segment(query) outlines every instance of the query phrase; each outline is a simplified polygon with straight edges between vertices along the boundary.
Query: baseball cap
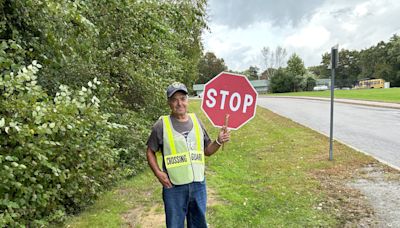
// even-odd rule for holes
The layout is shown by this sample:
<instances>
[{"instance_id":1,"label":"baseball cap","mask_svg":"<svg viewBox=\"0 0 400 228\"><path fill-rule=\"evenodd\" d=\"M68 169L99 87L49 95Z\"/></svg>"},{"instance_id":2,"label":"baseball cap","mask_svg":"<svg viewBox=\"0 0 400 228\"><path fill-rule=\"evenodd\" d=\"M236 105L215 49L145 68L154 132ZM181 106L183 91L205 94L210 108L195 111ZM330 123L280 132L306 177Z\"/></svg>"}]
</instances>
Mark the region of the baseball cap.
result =
<instances>
[{"instance_id":1,"label":"baseball cap","mask_svg":"<svg viewBox=\"0 0 400 228\"><path fill-rule=\"evenodd\" d=\"M166 91L168 99L169 98L176 92L181 91L185 93L186 94L188 94L188 91L185 85L181 83L177 82L175 82L173 83L167 87L167 91Z\"/></svg>"}]
</instances>

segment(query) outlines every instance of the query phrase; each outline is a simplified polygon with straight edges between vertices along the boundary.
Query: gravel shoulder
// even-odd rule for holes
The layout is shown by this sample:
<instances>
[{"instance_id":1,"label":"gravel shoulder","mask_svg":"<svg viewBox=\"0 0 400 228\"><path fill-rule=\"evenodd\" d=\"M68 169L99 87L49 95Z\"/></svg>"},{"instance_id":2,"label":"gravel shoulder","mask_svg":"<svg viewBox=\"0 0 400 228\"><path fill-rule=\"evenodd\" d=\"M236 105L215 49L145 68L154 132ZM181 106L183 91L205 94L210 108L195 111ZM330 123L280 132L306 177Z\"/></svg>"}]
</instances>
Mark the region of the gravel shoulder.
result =
<instances>
[{"instance_id":1,"label":"gravel shoulder","mask_svg":"<svg viewBox=\"0 0 400 228\"><path fill-rule=\"evenodd\" d=\"M372 219L367 223L360 221L359 227L400 227L400 171L379 166L371 166L365 167L360 171L361 176L348 183L349 186L360 191L362 195L364 195L365 200L369 203L374 211L374 219Z\"/></svg>"}]
</instances>

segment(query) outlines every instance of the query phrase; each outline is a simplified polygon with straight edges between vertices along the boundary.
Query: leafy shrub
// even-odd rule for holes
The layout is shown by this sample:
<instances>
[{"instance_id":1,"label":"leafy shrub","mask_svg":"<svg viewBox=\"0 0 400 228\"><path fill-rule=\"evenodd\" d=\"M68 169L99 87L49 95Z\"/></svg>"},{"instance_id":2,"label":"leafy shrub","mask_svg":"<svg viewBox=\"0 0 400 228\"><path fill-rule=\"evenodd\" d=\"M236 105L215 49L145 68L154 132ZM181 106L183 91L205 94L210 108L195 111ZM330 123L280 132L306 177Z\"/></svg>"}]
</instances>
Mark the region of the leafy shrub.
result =
<instances>
[{"instance_id":1,"label":"leafy shrub","mask_svg":"<svg viewBox=\"0 0 400 228\"><path fill-rule=\"evenodd\" d=\"M117 149L114 138L123 133L126 126L115 123L109 121L110 115L100 111L100 101L93 93L101 83L95 79L89 82L87 87L83 87L78 91L71 90L66 86L60 86L59 91L54 98L47 95L37 84L36 74L41 66L34 61L30 66L24 67L16 73L12 72L2 75L0 79L0 185L0 226L20 226L29 224L35 226L43 225L48 221L60 221L66 213L75 211L92 202L101 190L114 181L121 175L121 169L118 165L122 148Z\"/></svg>"},{"instance_id":2,"label":"leafy shrub","mask_svg":"<svg viewBox=\"0 0 400 228\"><path fill-rule=\"evenodd\" d=\"M88 81L96 77L103 81L109 81L115 89L114 95L122 101L124 106L134 111L139 112L145 109L146 116L153 119L158 118L165 100L164 89L169 81L180 81L185 83L190 90L197 77L197 64L201 56L201 43L200 37L202 30L206 26L204 19L206 0L185 1L160 1L156 0L138 1L125 1L115 0L101 1L89 0L85 1L53 0L6 0L0 2L0 7L5 8L0 17L0 37L6 39L12 39L27 52L23 55L19 55L25 65L30 63L35 59L44 65L38 82L51 95L55 94L60 84L67 85L71 88L79 88Z\"/></svg>"},{"instance_id":3,"label":"leafy shrub","mask_svg":"<svg viewBox=\"0 0 400 228\"><path fill-rule=\"evenodd\" d=\"M172 81L184 81L189 88L197 76L197 65L201 52L200 34L205 25L205 12L206 0L182 1L121 1L117 0L101 1L6 0L0 2L0 6L3 10L0 18L0 226L38 226L54 221L61 221L66 213L76 212L93 201L98 193L120 177L134 175L145 166L144 144L152 122L167 110L164 88ZM39 64L33 60L38 60L44 67L38 72ZM102 83L101 88L94 79L99 78Z\"/></svg>"},{"instance_id":4,"label":"leafy shrub","mask_svg":"<svg viewBox=\"0 0 400 228\"><path fill-rule=\"evenodd\" d=\"M294 82L294 77L293 77L283 69L278 69L270 81L269 90L270 91L273 93L280 93L293 91L292 90Z\"/></svg>"},{"instance_id":5,"label":"leafy shrub","mask_svg":"<svg viewBox=\"0 0 400 228\"><path fill-rule=\"evenodd\" d=\"M135 175L143 169L147 164L147 160L144 152L146 147L145 143L150 132L152 122L144 109L140 114L124 107L123 103L114 97L111 96L115 90L110 84L106 86L102 86L97 93L102 101L102 105L101 108L103 112L108 113L109 117L109 121L124 125L126 127L115 129L111 137L118 152L117 163L123 173L122 175L126 177Z\"/></svg>"}]
</instances>

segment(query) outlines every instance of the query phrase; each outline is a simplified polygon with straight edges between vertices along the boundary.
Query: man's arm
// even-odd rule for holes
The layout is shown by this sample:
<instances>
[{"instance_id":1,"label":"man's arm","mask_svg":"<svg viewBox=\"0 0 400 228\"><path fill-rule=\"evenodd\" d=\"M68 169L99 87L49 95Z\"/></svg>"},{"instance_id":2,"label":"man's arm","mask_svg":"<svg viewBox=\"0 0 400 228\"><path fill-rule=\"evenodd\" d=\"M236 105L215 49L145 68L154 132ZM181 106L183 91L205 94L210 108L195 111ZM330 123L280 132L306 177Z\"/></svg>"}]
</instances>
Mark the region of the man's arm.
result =
<instances>
[{"instance_id":1,"label":"man's arm","mask_svg":"<svg viewBox=\"0 0 400 228\"><path fill-rule=\"evenodd\" d=\"M162 185L167 188L171 188L172 186L167 174L161 170L159 169L154 151L152 151L148 146L147 150L147 154L146 152L148 163L154 174Z\"/></svg>"},{"instance_id":2,"label":"man's arm","mask_svg":"<svg viewBox=\"0 0 400 228\"><path fill-rule=\"evenodd\" d=\"M225 129L227 128L226 127L222 127L220 131L216 140L211 143L205 148L204 153L206 156L210 156L214 154L220 147L223 144L221 143L228 142L230 139L230 131Z\"/></svg>"},{"instance_id":3,"label":"man's arm","mask_svg":"<svg viewBox=\"0 0 400 228\"><path fill-rule=\"evenodd\" d=\"M210 156L214 154L220 147L220 145L215 141L214 141L208 145L204 152L204 153L206 156Z\"/></svg>"}]
</instances>

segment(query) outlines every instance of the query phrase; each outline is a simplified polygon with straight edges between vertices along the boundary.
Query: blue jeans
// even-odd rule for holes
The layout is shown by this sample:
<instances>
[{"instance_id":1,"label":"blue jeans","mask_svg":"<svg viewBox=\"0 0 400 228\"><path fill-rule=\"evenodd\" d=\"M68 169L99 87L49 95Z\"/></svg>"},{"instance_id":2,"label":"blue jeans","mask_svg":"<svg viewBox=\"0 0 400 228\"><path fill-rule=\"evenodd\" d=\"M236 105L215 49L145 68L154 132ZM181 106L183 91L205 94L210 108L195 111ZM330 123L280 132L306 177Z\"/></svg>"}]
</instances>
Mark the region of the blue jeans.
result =
<instances>
[{"instance_id":1,"label":"blue jeans","mask_svg":"<svg viewBox=\"0 0 400 228\"><path fill-rule=\"evenodd\" d=\"M206 185L205 181L202 182L195 182L184 185L175 185L171 188L167 188L163 187L163 198L165 210L166 218L166 224L168 228L183 228L184 226L185 216L187 220L187 228L206 228L207 226L205 215L206 211L206 202L207 200Z\"/></svg>"}]
</instances>

